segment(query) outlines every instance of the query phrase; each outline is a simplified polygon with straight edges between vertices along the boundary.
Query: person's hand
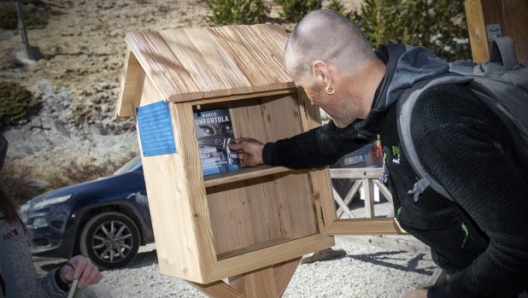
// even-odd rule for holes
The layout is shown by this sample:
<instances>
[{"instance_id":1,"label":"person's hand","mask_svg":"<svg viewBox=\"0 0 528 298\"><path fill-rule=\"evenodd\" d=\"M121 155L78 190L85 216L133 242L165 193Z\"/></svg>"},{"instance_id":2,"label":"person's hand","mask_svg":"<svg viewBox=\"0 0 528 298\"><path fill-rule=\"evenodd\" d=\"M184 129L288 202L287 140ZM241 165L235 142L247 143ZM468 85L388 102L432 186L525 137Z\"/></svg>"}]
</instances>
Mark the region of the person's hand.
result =
<instances>
[{"instance_id":1,"label":"person's hand","mask_svg":"<svg viewBox=\"0 0 528 298\"><path fill-rule=\"evenodd\" d=\"M249 165L249 167L258 165L263 164L262 154L262 150L264 146L262 143L254 139L248 138L237 138L234 143L227 144L229 148L234 151L238 151L241 165L244 167Z\"/></svg>"},{"instance_id":2,"label":"person's hand","mask_svg":"<svg viewBox=\"0 0 528 298\"><path fill-rule=\"evenodd\" d=\"M405 298L427 298L427 290L425 289L418 289L420 290L416 290L406 293Z\"/></svg>"},{"instance_id":3,"label":"person's hand","mask_svg":"<svg viewBox=\"0 0 528 298\"><path fill-rule=\"evenodd\" d=\"M81 255L77 255L69 260L67 264L61 267L60 272L60 277L63 281L67 283L72 281L75 279L79 279L78 285L77 285L80 290L94 284L98 283L103 277L96 266L93 265L89 259Z\"/></svg>"}]
</instances>

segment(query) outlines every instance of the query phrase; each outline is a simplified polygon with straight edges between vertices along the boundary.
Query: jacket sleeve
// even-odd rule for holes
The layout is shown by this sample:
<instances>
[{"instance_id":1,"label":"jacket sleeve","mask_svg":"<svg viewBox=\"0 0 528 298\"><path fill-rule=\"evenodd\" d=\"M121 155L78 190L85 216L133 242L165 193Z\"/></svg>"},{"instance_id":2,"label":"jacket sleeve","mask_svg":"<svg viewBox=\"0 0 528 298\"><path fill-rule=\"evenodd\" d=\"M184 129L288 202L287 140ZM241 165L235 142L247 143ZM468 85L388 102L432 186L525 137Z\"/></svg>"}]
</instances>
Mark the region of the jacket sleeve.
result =
<instances>
[{"instance_id":1,"label":"jacket sleeve","mask_svg":"<svg viewBox=\"0 0 528 298\"><path fill-rule=\"evenodd\" d=\"M56 269L49 272L44 276L39 278L36 271L29 248L28 243L23 226L17 222L8 222L4 219L0 219L0 229L10 252L9 259L13 268L17 291L20 297L29 297L33 298L41 297L58 298L67 297L67 293L59 288L55 279L55 273Z\"/></svg>"},{"instance_id":2,"label":"jacket sleeve","mask_svg":"<svg viewBox=\"0 0 528 298\"><path fill-rule=\"evenodd\" d=\"M436 94L423 94L415 107L411 128L411 133L422 164L431 175L443 186L489 240L487 247L468 267L451 275L446 289L433 289L428 293L429 298L442 297L514 297L528 288L528 221L526 217L528 213L528 173L516 155L512 139L506 127L491 110L467 89L461 86L439 89Z\"/></svg>"},{"instance_id":3,"label":"jacket sleeve","mask_svg":"<svg viewBox=\"0 0 528 298\"><path fill-rule=\"evenodd\" d=\"M354 122L345 128L337 128L331 120L329 123L293 137L276 141L265 144L262 154L264 163L269 165L278 166L283 166L295 169L301 169L322 167L336 163L344 155L360 148L364 145L375 140L375 136L365 133L361 128L360 121Z\"/></svg>"}]
</instances>

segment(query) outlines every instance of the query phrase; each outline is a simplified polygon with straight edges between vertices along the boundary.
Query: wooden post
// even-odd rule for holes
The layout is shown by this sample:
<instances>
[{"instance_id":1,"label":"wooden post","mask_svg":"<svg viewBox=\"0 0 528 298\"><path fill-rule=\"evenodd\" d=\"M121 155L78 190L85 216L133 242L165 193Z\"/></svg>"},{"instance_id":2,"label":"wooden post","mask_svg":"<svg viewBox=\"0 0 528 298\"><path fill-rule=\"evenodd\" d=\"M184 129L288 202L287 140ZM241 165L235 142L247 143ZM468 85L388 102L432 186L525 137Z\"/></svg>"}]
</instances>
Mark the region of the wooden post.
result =
<instances>
[{"instance_id":1,"label":"wooden post","mask_svg":"<svg viewBox=\"0 0 528 298\"><path fill-rule=\"evenodd\" d=\"M228 283L221 281L206 285L190 282L190 284L194 286L209 297L222 298L275 298L282 297L302 258L299 257L273 266L260 269L252 272L229 278Z\"/></svg>"},{"instance_id":2,"label":"wooden post","mask_svg":"<svg viewBox=\"0 0 528 298\"><path fill-rule=\"evenodd\" d=\"M509 36L515 41L517 57L520 63L524 64L528 64L528 19L526 15L528 12L528 1L522 0L466 0L465 4L468 26L473 58L474 62L481 63L489 60L489 44L494 36Z\"/></svg>"},{"instance_id":3,"label":"wooden post","mask_svg":"<svg viewBox=\"0 0 528 298\"><path fill-rule=\"evenodd\" d=\"M38 47L34 47L30 46L27 36L27 33L24 20L23 1L21 0L17 0L17 6L18 22L19 34L21 35L22 43L23 47L28 59L35 60L39 59L42 56Z\"/></svg>"}]
</instances>

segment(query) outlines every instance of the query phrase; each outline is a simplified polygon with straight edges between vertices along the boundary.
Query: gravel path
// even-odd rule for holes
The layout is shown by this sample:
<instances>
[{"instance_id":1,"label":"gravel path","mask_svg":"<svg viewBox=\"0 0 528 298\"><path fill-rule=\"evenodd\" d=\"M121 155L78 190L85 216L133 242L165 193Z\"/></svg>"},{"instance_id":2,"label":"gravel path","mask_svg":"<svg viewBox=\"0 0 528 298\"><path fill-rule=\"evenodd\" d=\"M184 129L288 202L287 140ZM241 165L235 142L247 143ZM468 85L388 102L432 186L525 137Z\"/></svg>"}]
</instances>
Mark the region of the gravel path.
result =
<instances>
[{"instance_id":1,"label":"gravel path","mask_svg":"<svg viewBox=\"0 0 528 298\"><path fill-rule=\"evenodd\" d=\"M368 244L371 237L355 236L337 236L335 250L342 249L347 253L344 257L300 265L293 277L283 297L285 298L300 297L304 298L309 297L381 297L379 298L403 297L404 293L414 289L427 282L435 268L429 254L419 250L415 252L404 251L395 246L391 249ZM154 244L141 248L142 251L131 265L124 269L105 271L103 281L110 287L113 298L146 297L150 298L173 297L198 297L202 298L206 296L184 281L176 278L163 275L159 273ZM57 265L56 261L36 261L37 268L40 272L49 270ZM396 236L400 239L412 239L405 236Z\"/></svg>"}]
</instances>

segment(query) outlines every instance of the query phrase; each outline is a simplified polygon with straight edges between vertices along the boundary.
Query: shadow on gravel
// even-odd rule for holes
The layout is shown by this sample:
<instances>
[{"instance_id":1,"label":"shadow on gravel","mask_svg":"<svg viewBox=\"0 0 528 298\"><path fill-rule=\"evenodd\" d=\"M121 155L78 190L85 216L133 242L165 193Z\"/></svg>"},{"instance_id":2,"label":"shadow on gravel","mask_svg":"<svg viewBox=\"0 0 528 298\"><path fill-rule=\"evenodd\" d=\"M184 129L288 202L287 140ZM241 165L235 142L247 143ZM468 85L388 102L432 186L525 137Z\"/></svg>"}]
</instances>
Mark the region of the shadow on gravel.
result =
<instances>
[{"instance_id":1,"label":"shadow on gravel","mask_svg":"<svg viewBox=\"0 0 528 298\"><path fill-rule=\"evenodd\" d=\"M152 250L147 252L139 253L136 257L126 268L131 268L129 269L135 268L139 268L147 266L150 266L158 263L156 252L156 250Z\"/></svg>"},{"instance_id":2,"label":"shadow on gravel","mask_svg":"<svg viewBox=\"0 0 528 298\"><path fill-rule=\"evenodd\" d=\"M393 251L389 252L379 252L370 254L350 255L344 257L358 260L363 262L367 262L375 265L382 266L398 270L417 273L426 275L430 275L434 272L435 266L431 266L423 268L418 268L420 263L424 258L425 254L418 254L414 257L410 259L408 257L408 252L404 251Z\"/></svg>"}]
</instances>

